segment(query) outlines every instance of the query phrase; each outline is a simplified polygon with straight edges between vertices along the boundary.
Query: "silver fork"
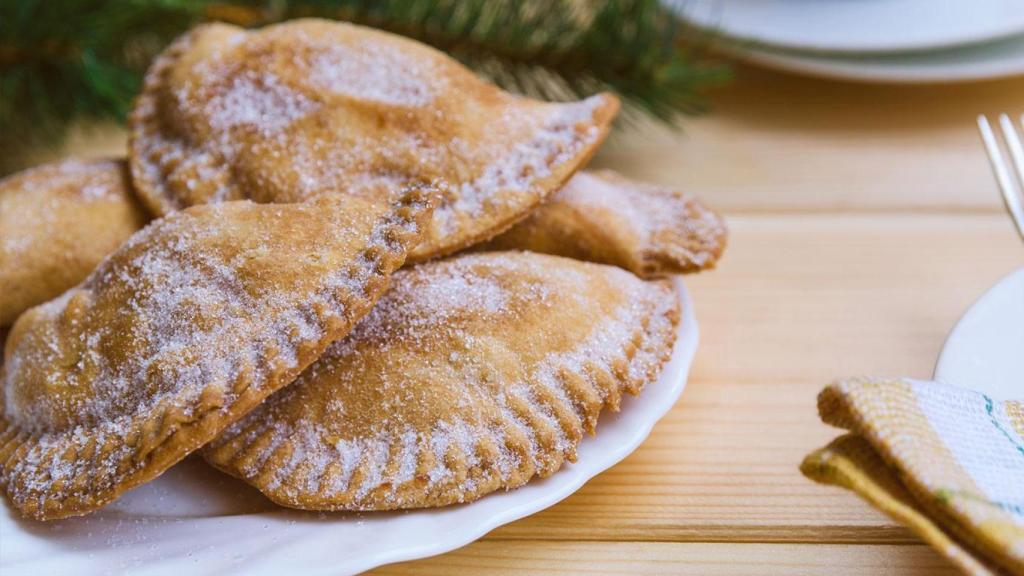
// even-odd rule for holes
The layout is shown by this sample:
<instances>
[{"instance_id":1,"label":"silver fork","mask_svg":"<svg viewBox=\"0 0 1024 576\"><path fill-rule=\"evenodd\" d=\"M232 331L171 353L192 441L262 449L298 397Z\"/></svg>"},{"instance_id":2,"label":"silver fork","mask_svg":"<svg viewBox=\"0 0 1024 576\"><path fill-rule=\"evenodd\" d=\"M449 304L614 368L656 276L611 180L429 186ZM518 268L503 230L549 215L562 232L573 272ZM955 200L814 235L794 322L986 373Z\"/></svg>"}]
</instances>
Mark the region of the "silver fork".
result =
<instances>
[{"instance_id":1,"label":"silver fork","mask_svg":"<svg viewBox=\"0 0 1024 576\"><path fill-rule=\"evenodd\" d=\"M978 115L977 124L1006 207L1013 219L1022 240L1024 240L1024 145L1013 122L1007 114L1000 114L999 123L1006 148L1016 170L1016 180L1011 174L1010 164L1005 160L1002 148L993 129L985 115ZM1019 120L1024 131L1024 114Z\"/></svg>"}]
</instances>

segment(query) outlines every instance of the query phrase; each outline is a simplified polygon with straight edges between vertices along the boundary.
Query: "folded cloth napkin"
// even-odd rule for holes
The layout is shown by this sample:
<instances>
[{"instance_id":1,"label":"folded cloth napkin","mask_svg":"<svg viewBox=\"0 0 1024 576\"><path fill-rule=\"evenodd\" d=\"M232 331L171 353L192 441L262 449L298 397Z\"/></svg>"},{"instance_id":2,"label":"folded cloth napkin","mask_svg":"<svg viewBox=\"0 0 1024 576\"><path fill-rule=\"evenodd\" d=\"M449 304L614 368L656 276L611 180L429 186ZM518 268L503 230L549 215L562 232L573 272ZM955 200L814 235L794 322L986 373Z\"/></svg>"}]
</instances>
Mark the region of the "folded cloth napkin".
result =
<instances>
[{"instance_id":1,"label":"folded cloth napkin","mask_svg":"<svg viewBox=\"0 0 1024 576\"><path fill-rule=\"evenodd\" d=\"M1024 574L1024 400L996 400L982 393L933 382L908 380L855 379L827 386L818 397L818 410L823 421L851 432L809 455L801 466L802 473L818 482L846 487L906 526L969 574Z\"/></svg>"}]
</instances>

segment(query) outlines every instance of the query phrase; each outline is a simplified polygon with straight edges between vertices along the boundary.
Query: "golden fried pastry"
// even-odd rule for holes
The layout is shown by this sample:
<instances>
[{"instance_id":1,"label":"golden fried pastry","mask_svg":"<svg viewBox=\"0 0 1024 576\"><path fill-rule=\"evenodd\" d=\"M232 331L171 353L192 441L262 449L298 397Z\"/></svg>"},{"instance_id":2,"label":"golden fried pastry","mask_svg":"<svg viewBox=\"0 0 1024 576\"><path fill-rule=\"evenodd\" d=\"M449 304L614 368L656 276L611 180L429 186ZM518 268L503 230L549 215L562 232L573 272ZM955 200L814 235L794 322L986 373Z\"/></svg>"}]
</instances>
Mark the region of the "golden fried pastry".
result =
<instances>
[{"instance_id":1,"label":"golden fried pastry","mask_svg":"<svg viewBox=\"0 0 1024 576\"><path fill-rule=\"evenodd\" d=\"M579 173L527 218L490 242L477 246L482 250L520 249L621 266L644 278L697 271L713 267L724 249L728 232L723 220L694 197L674 189L629 180L609 170Z\"/></svg>"},{"instance_id":2,"label":"golden fried pastry","mask_svg":"<svg viewBox=\"0 0 1024 576\"><path fill-rule=\"evenodd\" d=\"M403 270L394 275L391 289L348 337L336 343L292 384L224 432L203 451L209 463L249 482L279 505L316 510L381 510L436 506L471 501L496 490L518 487L534 476L550 476L568 459L573 460L584 429L592 432L602 407L618 408L623 389L635 394L658 374L673 345L679 304L667 281L646 282L621 269L538 254L508 252L464 255Z\"/></svg>"},{"instance_id":3,"label":"golden fried pastry","mask_svg":"<svg viewBox=\"0 0 1024 576\"><path fill-rule=\"evenodd\" d=\"M412 188L393 206L342 195L327 195L305 204L263 205L243 201L196 207L159 219L132 237L92 272L83 283L54 300L26 311L12 327L6 347L3 417L0 421L0 479L12 504L26 516L47 519L83 514L105 505L131 487L150 480L213 437L276 390L290 382L333 341L347 333L383 292L391 272L400 266L429 214L428 193Z\"/></svg>"},{"instance_id":4,"label":"golden fried pastry","mask_svg":"<svg viewBox=\"0 0 1024 576\"><path fill-rule=\"evenodd\" d=\"M9 326L26 309L51 299L78 283L108 254L147 222L148 217L132 196L126 163L114 160L94 161L69 160L24 171L0 181L0 326Z\"/></svg>"},{"instance_id":5,"label":"golden fried pastry","mask_svg":"<svg viewBox=\"0 0 1024 576\"><path fill-rule=\"evenodd\" d=\"M383 182L396 189L410 182L439 182L445 194L422 243L410 257L416 260L451 252L495 235L523 217L549 193L558 189L598 146L619 106L614 96L603 94L575 103L545 103L509 94L480 79L445 54L402 37L349 24L310 19L293 21L252 31L218 23L196 28L172 44L151 66L131 117L131 168L138 194L159 215L190 205L246 198L261 202L296 202L330 191L370 194Z\"/></svg>"}]
</instances>

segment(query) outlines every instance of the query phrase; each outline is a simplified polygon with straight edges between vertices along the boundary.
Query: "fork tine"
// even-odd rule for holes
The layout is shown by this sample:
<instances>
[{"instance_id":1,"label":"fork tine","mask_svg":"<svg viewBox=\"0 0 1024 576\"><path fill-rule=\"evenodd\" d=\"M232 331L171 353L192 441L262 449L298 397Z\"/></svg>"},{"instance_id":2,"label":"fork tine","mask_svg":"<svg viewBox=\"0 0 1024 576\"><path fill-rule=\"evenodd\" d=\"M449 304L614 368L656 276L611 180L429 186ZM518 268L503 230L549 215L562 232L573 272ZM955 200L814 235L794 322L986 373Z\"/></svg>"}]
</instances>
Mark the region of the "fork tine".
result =
<instances>
[{"instance_id":1,"label":"fork tine","mask_svg":"<svg viewBox=\"0 0 1024 576\"><path fill-rule=\"evenodd\" d=\"M1007 114L1001 114L999 119L1003 134L1005 140L1016 170L1017 178L1019 183L1024 187L1024 147L1012 121Z\"/></svg>"},{"instance_id":2,"label":"fork tine","mask_svg":"<svg viewBox=\"0 0 1024 576\"><path fill-rule=\"evenodd\" d=\"M987 118L983 115L979 115L977 119L978 127L988 154L991 166L1003 197L1006 208L1010 212L1020 236L1024 241L1024 207L1021 202L1021 196L1017 189L995 135ZM1016 161L1017 154L1013 152L1014 145L1012 141L1016 142L1017 152L1021 152L1021 161L1018 165L1018 169L1021 173L1022 180L1024 180L1024 153L1020 150L1021 144L1015 130L1007 117L1003 114L1000 118L1004 134L1007 138L1008 145Z\"/></svg>"}]
</instances>

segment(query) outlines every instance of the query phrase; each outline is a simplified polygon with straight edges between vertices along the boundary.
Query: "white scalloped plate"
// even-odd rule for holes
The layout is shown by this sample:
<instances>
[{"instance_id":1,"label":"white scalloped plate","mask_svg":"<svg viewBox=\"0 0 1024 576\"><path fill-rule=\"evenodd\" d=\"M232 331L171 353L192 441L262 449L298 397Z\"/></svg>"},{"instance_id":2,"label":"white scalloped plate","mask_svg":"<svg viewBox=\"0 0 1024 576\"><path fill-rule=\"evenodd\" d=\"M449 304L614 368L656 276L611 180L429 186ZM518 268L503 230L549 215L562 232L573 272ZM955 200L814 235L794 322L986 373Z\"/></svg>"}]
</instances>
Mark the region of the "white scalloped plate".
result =
<instances>
[{"instance_id":1,"label":"white scalloped plate","mask_svg":"<svg viewBox=\"0 0 1024 576\"><path fill-rule=\"evenodd\" d=\"M1020 268L998 282L976 301L961 318L947 338L935 369L934 379L952 385L977 390L998 398L1024 398L1024 268Z\"/></svg>"},{"instance_id":2,"label":"white scalloped plate","mask_svg":"<svg viewBox=\"0 0 1024 576\"><path fill-rule=\"evenodd\" d=\"M468 544L497 527L550 507L579 489L589 479L625 458L646 438L655 423L674 405L684 387L698 340L698 330L691 302L680 278L674 281L684 311L672 357L657 381L647 386L641 396L624 398L621 412L601 417L597 436L585 438L578 449L579 463L570 464L548 478L513 491L493 494L471 504L401 513L329 514L308 513L276 507L247 485L214 471L196 458L187 459L156 480L129 493L109 507L90 516L47 523L21 520L5 503L0 511L0 574L6 576L56 574L119 574L172 575L271 574L338 575L355 573L389 563L437 555Z\"/></svg>"}]
</instances>

